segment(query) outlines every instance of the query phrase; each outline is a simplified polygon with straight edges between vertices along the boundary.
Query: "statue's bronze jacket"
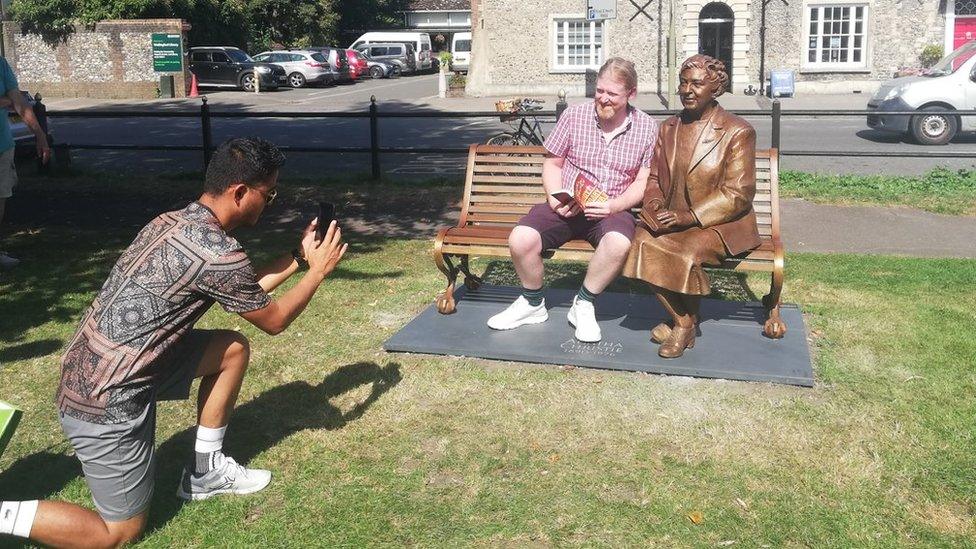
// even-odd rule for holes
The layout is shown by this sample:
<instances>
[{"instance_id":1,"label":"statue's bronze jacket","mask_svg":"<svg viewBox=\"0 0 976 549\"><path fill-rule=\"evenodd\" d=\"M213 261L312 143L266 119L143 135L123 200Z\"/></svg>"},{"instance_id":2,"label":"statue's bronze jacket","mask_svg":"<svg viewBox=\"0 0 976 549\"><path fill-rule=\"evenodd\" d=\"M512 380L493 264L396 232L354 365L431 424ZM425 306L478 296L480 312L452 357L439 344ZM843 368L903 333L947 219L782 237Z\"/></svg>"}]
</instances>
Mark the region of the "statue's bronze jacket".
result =
<instances>
[{"instance_id":1,"label":"statue's bronze jacket","mask_svg":"<svg viewBox=\"0 0 976 549\"><path fill-rule=\"evenodd\" d=\"M757 247L760 243L755 213L751 204L756 191L755 176L755 129L747 122L717 106L695 142L678 142L679 116L669 117L660 127L640 217L650 219L659 203L666 209L671 202L673 168L677 154L693 154L685 179L688 199L692 211L703 228L713 228L718 232L730 254L735 255ZM652 228L656 224L645 222Z\"/></svg>"}]
</instances>

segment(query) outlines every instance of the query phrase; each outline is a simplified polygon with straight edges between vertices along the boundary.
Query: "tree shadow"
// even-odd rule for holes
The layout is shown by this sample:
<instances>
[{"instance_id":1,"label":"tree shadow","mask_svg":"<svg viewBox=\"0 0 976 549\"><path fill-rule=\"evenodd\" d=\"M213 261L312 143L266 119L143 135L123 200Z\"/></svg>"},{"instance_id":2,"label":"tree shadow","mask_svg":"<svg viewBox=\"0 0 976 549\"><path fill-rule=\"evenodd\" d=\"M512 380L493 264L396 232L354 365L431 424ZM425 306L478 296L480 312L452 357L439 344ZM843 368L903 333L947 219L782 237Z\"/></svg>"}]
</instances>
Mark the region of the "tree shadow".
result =
<instances>
[{"instance_id":1,"label":"tree shadow","mask_svg":"<svg viewBox=\"0 0 976 549\"><path fill-rule=\"evenodd\" d=\"M381 367L373 361L343 365L325 377L322 382L312 385L304 381L296 381L273 388L236 408L232 417L225 452L243 465L297 432L310 429L337 430L362 417L368 408L402 380L400 365L393 361ZM50 449L19 459L0 474L0 492L5 500L47 499L61 491L68 483L81 474L80 465L76 458ZM191 426L172 436L157 448L157 467L155 487L146 535L165 526L179 511L185 503L174 495L183 467L191 455L196 426ZM370 394L349 410L343 411L330 402L332 398L366 385L371 386ZM58 445L67 449L68 443Z\"/></svg>"}]
</instances>

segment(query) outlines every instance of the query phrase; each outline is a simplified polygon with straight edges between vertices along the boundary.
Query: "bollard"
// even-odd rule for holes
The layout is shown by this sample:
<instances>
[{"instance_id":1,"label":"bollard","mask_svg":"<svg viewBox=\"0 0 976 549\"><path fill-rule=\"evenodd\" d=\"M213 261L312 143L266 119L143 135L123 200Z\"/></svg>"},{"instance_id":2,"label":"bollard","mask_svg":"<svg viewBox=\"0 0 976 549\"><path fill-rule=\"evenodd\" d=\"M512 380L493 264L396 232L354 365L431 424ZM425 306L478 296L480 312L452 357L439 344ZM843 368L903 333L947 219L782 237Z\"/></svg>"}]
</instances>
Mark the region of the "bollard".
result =
<instances>
[{"instance_id":1,"label":"bollard","mask_svg":"<svg viewBox=\"0 0 976 549\"><path fill-rule=\"evenodd\" d=\"M772 103L772 118L771 141L771 148L780 149L781 110L781 104L778 99L774 99Z\"/></svg>"},{"instance_id":2,"label":"bollard","mask_svg":"<svg viewBox=\"0 0 976 549\"><path fill-rule=\"evenodd\" d=\"M211 120L207 98L203 95L201 107L201 118L202 140L204 164L204 172L206 172L211 157L212 141Z\"/></svg>"},{"instance_id":3,"label":"bollard","mask_svg":"<svg viewBox=\"0 0 976 549\"><path fill-rule=\"evenodd\" d=\"M556 105L556 115L557 121L568 106L566 99L566 93L565 89L561 88L557 95L558 99Z\"/></svg>"},{"instance_id":4,"label":"bollard","mask_svg":"<svg viewBox=\"0 0 976 549\"><path fill-rule=\"evenodd\" d=\"M377 112L378 112L375 95L372 95L370 99L371 102L369 110L370 116L370 134L371 148L372 180L380 180L380 165L378 135L378 119Z\"/></svg>"},{"instance_id":5,"label":"bollard","mask_svg":"<svg viewBox=\"0 0 976 549\"><path fill-rule=\"evenodd\" d=\"M256 93L260 93L260 76L256 69L252 74L253 74L254 80L254 92Z\"/></svg>"}]
</instances>

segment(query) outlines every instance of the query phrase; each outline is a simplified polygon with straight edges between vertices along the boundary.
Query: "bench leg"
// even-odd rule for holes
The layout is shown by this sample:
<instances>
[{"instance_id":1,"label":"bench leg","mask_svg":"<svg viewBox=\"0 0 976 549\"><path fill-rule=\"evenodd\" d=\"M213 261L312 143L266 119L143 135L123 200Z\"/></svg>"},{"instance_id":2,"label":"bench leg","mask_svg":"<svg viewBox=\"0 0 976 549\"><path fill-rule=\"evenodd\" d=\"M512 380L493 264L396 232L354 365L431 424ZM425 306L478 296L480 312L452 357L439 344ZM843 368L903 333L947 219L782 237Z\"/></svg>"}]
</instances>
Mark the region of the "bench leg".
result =
<instances>
[{"instance_id":1,"label":"bench leg","mask_svg":"<svg viewBox=\"0 0 976 549\"><path fill-rule=\"evenodd\" d=\"M435 302L439 313L444 314L453 314L456 310L456 304L453 296L455 289L456 281L459 273L459 269L453 265L449 258L439 254L435 254L435 261L438 267L447 278L447 286L445 290L437 296Z\"/></svg>"},{"instance_id":2,"label":"bench leg","mask_svg":"<svg viewBox=\"0 0 976 549\"><path fill-rule=\"evenodd\" d=\"M468 261L468 256L462 256L460 260L459 270L465 274L464 284L468 289L473 291L478 289L482 283L482 278L471 273Z\"/></svg>"},{"instance_id":3,"label":"bench leg","mask_svg":"<svg viewBox=\"0 0 976 549\"><path fill-rule=\"evenodd\" d=\"M774 339L783 338L788 328L781 318L780 313L780 298L782 290L783 276L781 269L777 269L772 272L770 293L762 297L762 302L767 311L767 319L764 325L763 332L765 336Z\"/></svg>"}]
</instances>

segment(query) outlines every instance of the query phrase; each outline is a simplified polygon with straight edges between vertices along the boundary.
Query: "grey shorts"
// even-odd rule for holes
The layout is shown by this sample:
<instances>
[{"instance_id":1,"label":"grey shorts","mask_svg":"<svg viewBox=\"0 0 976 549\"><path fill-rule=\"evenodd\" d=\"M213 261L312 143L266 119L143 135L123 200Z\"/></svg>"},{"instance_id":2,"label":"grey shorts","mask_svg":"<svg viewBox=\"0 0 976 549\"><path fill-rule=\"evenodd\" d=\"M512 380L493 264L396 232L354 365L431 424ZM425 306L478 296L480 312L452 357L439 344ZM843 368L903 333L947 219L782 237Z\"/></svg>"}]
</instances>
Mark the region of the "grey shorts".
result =
<instances>
[{"instance_id":1,"label":"grey shorts","mask_svg":"<svg viewBox=\"0 0 976 549\"><path fill-rule=\"evenodd\" d=\"M15 149L12 148L0 153L0 199L10 198L13 194L13 189L17 183L17 175L15 165Z\"/></svg>"},{"instance_id":2,"label":"grey shorts","mask_svg":"<svg viewBox=\"0 0 976 549\"><path fill-rule=\"evenodd\" d=\"M110 424L99 424L82 421L61 412L60 419L63 431L75 450L98 512L106 522L122 522L147 510L154 491L156 406L156 400L182 400L188 397L196 371L212 332L205 330L191 330L179 344L179 349L166 359L176 366L169 377L157 386L154 400L150 402L139 416L125 422Z\"/></svg>"}]
</instances>

